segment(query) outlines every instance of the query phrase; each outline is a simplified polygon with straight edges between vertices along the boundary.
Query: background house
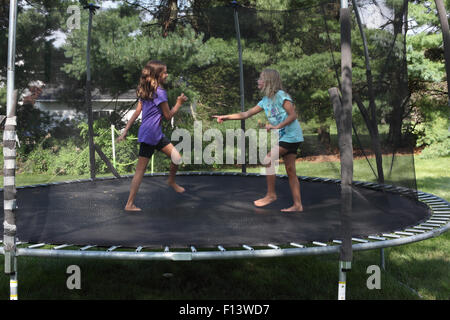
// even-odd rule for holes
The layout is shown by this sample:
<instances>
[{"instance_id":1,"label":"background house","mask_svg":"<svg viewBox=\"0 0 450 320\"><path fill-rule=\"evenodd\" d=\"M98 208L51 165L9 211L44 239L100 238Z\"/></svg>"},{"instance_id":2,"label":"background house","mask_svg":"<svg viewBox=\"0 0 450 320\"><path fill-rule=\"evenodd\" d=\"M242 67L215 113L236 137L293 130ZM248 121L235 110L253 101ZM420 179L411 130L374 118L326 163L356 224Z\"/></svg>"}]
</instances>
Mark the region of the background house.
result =
<instances>
[{"instance_id":1,"label":"background house","mask_svg":"<svg viewBox=\"0 0 450 320\"><path fill-rule=\"evenodd\" d=\"M46 85L41 88L37 86L30 86L29 94L24 96L24 101L28 100L32 104L39 109L50 113L58 118L63 119L87 118L84 97L70 100L65 100L61 99L62 92L63 88L58 86ZM123 120L128 121L131 117L136 107L136 96L135 89L132 89L127 92L115 97L107 94L103 94L97 89L92 90L92 107L94 120L103 117L108 117L114 111L118 111L120 107L127 106L126 110L123 115Z\"/></svg>"}]
</instances>

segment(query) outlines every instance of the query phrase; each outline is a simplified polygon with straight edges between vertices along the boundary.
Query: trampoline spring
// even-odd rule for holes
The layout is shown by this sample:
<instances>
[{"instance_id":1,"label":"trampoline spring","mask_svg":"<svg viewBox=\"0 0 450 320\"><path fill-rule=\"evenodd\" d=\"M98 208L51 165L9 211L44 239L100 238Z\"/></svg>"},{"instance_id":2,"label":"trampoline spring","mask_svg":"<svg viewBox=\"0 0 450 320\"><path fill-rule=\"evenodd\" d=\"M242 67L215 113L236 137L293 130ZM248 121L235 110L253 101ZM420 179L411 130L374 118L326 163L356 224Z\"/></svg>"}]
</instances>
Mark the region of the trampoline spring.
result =
<instances>
[{"instance_id":1,"label":"trampoline spring","mask_svg":"<svg viewBox=\"0 0 450 320\"><path fill-rule=\"evenodd\" d=\"M316 241L313 241L312 244L315 244L313 245L324 247L328 245L325 243L320 242Z\"/></svg>"},{"instance_id":2,"label":"trampoline spring","mask_svg":"<svg viewBox=\"0 0 450 320\"><path fill-rule=\"evenodd\" d=\"M393 234L382 234L382 236L390 238L400 238L401 236Z\"/></svg>"},{"instance_id":3,"label":"trampoline spring","mask_svg":"<svg viewBox=\"0 0 450 320\"><path fill-rule=\"evenodd\" d=\"M219 245L217 248L222 252L226 251L226 250L223 246Z\"/></svg>"},{"instance_id":4,"label":"trampoline spring","mask_svg":"<svg viewBox=\"0 0 450 320\"><path fill-rule=\"evenodd\" d=\"M444 220L438 219L440 220L436 219L437 220L433 219L430 219L429 222L432 223L443 224L447 224L449 219L447 219L441 218Z\"/></svg>"},{"instance_id":5,"label":"trampoline spring","mask_svg":"<svg viewBox=\"0 0 450 320\"><path fill-rule=\"evenodd\" d=\"M376 236L369 236L368 238L372 240L383 241L387 240L385 239L387 238Z\"/></svg>"},{"instance_id":6,"label":"trampoline spring","mask_svg":"<svg viewBox=\"0 0 450 320\"><path fill-rule=\"evenodd\" d=\"M139 245L135 251L136 252L141 252L144 247L140 246Z\"/></svg>"},{"instance_id":7,"label":"trampoline spring","mask_svg":"<svg viewBox=\"0 0 450 320\"><path fill-rule=\"evenodd\" d=\"M167 245L164 249L164 253L165 251L166 253L170 251L168 246Z\"/></svg>"},{"instance_id":8,"label":"trampoline spring","mask_svg":"<svg viewBox=\"0 0 450 320\"><path fill-rule=\"evenodd\" d=\"M422 200L426 200L430 199L435 200L439 200L439 198L431 194L428 194L424 195L419 195L418 198Z\"/></svg>"},{"instance_id":9,"label":"trampoline spring","mask_svg":"<svg viewBox=\"0 0 450 320\"><path fill-rule=\"evenodd\" d=\"M293 242L289 244L291 245L291 246L299 248L304 248L304 245L303 245L296 243Z\"/></svg>"},{"instance_id":10,"label":"trampoline spring","mask_svg":"<svg viewBox=\"0 0 450 320\"><path fill-rule=\"evenodd\" d=\"M440 227L440 226L439 224L431 223L425 223L421 224L422 226L433 227Z\"/></svg>"},{"instance_id":11,"label":"trampoline spring","mask_svg":"<svg viewBox=\"0 0 450 320\"><path fill-rule=\"evenodd\" d=\"M430 200L430 201L419 199L421 201L431 206L432 205L444 205L445 207L446 203L440 200Z\"/></svg>"},{"instance_id":12,"label":"trampoline spring","mask_svg":"<svg viewBox=\"0 0 450 320\"><path fill-rule=\"evenodd\" d=\"M419 233L425 233L425 230L413 229L406 229L404 230L408 232Z\"/></svg>"},{"instance_id":13,"label":"trampoline spring","mask_svg":"<svg viewBox=\"0 0 450 320\"><path fill-rule=\"evenodd\" d=\"M193 246L190 247L192 252L197 252L197 249Z\"/></svg>"},{"instance_id":14,"label":"trampoline spring","mask_svg":"<svg viewBox=\"0 0 450 320\"><path fill-rule=\"evenodd\" d=\"M91 248L96 247L96 245L89 245L85 246L79 249L81 251L85 251Z\"/></svg>"},{"instance_id":15,"label":"trampoline spring","mask_svg":"<svg viewBox=\"0 0 450 320\"><path fill-rule=\"evenodd\" d=\"M415 234L411 233L402 231L398 232L395 232L395 234L407 236L412 236Z\"/></svg>"},{"instance_id":16,"label":"trampoline spring","mask_svg":"<svg viewBox=\"0 0 450 320\"><path fill-rule=\"evenodd\" d=\"M28 246L29 249L32 249L42 247L46 245L45 243L38 243L40 244L36 244Z\"/></svg>"},{"instance_id":17,"label":"trampoline spring","mask_svg":"<svg viewBox=\"0 0 450 320\"><path fill-rule=\"evenodd\" d=\"M111 247L106 250L107 252L111 252L120 247L122 246L113 246Z\"/></svg>"},{"instance_id":18,"label":"trampoline spring","mask_svg":"<svg viewBox=\"0 0 450 320\"><path fill-rule=\"evenodd\" d=\"M361 243L365 243L369 242L368 240L357 238L352 238L352 241Z\"/></svg>"},{"instance_id":19,"label":"trampoline spring","mask_svg":"<svg viewBox=\"0 0 450 320\"><path fill-rule=\"evenodd\" d=\"M432 230L434 229L430 227L426 227L421 225L419 226L414 226L415 229L427 230L430 231L428 230Z\"/></svg>"},{"instance_id":20,"label":"trampoline spring","mask_svg":"<svg viewBox=\"0 0 450 320\"><path fill-rule=\"evenodd\" d=\"M336 244L342 244L342 241L340 240L333 240L332 242Z\"/></svg>"},{"instance_id":21,"label":"trampoline spring","mask_svg":"<svg viewBox=\"0 0 450 320\"><path fill-rule=\"evenodd\" d=\"M253 251L255 249L247 245L246 245L241 246L247 250Z\"/></svg>"},{"instance_id":22,"label":"trampoline spring","mask_svg":"<svg viewBox=\"0 0 450 320\"><path fill-rule=\"evenodd\" d=\"M61 245L53 247L53 250L57 250L72 246L71 244L64 244L62 245Z\"/></svg>"},{"instance_id":23,"label":"trampoline spring","mask_svg":"<svg viewBox=\"0 0 450 320\"><path fill-rule=\"evenodd\" d=\"M442 210L437 210L433 212L436 214L441 214L446 213L444 214L449 213L450 213L450 211L449 210L445 210L441 211Z\"/></svg>"},{"instance_id":24,"label":"trampoline spring","mask_svg":"<svg viewBox=\"0 0 450 320\"><path fill-rule=\"evenodd\" d=\"M440 214L436 214L434 215L433 216L433 217L446 218L450 218L450 215Z\"/></svg>"},{"instance_id":25,"label":"trampoline spring","mask_svg":"<svg viewBox=\"0 0 450 320\"><path fill-rule=\"evenodd\" d=\"M268 248L269 247L273 249L278 249L276 250L282 249L280 247L273 244L268 244Z\"/></svg>"}]
</instances>

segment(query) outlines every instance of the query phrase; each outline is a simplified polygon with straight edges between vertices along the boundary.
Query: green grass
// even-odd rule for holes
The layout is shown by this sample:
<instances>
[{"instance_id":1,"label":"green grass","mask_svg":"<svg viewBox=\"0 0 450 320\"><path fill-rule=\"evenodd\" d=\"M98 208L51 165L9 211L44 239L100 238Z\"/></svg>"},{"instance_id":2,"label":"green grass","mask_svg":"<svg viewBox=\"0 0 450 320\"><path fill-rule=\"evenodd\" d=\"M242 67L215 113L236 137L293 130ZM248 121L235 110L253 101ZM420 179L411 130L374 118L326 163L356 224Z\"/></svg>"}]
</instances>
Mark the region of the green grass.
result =
<instances>
[{"instance_id":1,"label":"green grass","mask_svg":"<svg viewBox=\"0 0 450 320\"><path fill-rule=\"evenodd\" d=\"M191 299L195 300L204 299L336 299L337 293L338 255L326 255L324 256L306 256L279 258L214 261L172 262L159 261L151 262L86 260L19 257L19 299ZM382 272L381 290L367 290L366 283L368 276L366 270L369 265L379 265L379 250L355 252L351 271L347 276L347 299L413 299L450 300L450 232L439 237L408 245L385 249L387 271ZM450 200L450 157L427 160L417 158L415 163L418 189ZM335 176L337 164L299 162L298 167L298 175L323 176ZM67 290L66 285L67 276L66 268L73 264L80 266L82 274L81 290ZM75 177L59 177L18 175L17 180L18 185L70 179ZM8 299L9 290L8 277L2 273L0 277L0 299ZM365 168L364 161L356 160L355 169L361 177L371 179L371 172ZM173 277L162 276L169 272ZM258 171L257 167L248 170ZM279 174L284 170L281 165ZM3 256L0 260L3 265Z\"/></svg>"}]
</instances>

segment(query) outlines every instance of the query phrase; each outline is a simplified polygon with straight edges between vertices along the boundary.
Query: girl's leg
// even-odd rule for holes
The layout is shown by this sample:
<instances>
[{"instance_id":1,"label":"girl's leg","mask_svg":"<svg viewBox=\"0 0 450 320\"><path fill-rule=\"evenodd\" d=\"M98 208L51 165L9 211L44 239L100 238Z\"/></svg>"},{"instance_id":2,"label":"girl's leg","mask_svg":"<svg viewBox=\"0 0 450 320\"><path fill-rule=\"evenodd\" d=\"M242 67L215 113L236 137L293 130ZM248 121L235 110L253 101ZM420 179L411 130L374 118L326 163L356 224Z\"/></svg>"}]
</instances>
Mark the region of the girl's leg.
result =
<instances>
[{"instance_id":1,"label":"girl's leg","mask_svg":"<svg viewBox=\"0 0 450 320\"><path fill-rule=\"evenodd\" d=\"M283 157L285 164L287 175L288 175L289 183L292 194L294 204L290 208L282 209L283 212L303 211L300 193L300 184L296 172L295 159L296 161L296 154L288 154Z\"/></svg>"},{"instance_id":2,"label":"girl's leg","mask_svg":"<svg viewBox=\"0 0 450 320\"><path fill-rule=\"evenodd\" d=\"M177 149L171 143L160 150L165 153L167 156L171 158L171 163L169 173L169 177L167 182L169 186L171 186L176 192L181 193L185 191L185 189L177 184L176 185L175 178L176 174L181 157Z\"/></svg>"},{"instance_id":3,"label":"girl's leg","mask_svg":"<svg viewBox=\"0 0 450 320\"><path fill-rule=\"evenodd\" d=\"M254 201L254 205L258 207L262 207L267 205L277 200L277 197L275 189L276 176L275 175L275 161L281 156L288 151L282 147L276 146L267 154L264 160L264 163L266 167L266 171L267 191L265 197Z\"/></svg>"},{"instance_id":4,"label":"girl's leg","mask_svg":"<svg viewBox=\"0 0 450 320\"><path fill-rule=\"evenodd\" d=\"M130 211L141 211L141 209L135 206L134 201L140 185L142 181L144 175L149 161L149 158L139 156L138 161L136 168L136 172L132 180L131 184L129 197L127 203L125 207L125 210Z\"/></svg>"}]
</instances>

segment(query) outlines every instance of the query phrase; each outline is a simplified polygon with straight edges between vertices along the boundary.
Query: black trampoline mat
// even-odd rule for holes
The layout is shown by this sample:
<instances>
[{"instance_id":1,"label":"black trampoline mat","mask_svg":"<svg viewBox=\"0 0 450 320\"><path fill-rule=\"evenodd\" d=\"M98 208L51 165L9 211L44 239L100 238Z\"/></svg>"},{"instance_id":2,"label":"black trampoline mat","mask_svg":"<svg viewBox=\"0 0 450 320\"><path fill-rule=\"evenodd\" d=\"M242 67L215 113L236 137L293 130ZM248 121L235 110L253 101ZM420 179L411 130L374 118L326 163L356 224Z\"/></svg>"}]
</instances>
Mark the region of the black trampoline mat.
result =
<instances>
[{"instance_id":1,"label":"black trampoline mat","mask_svg":"<svg viewBox=\"0 0 450 320\"><path fill-rule=\"evenodd\" d=\"M179 195L166 185L166 176L149 176L144 178L136 199L136 205L141 208L141 212L127 212L123 209L128 197L131 178L103 180L18 189L16 217L18 240L23 242L61 244L136 247L140 246L153 248L194 246L199 247L254 245L301 243L316 241L324 242L341 239L345 236L361 237L401 230L424 221L430 216L430 210L422 203L401 195L364 188L353 187L353 210L349 219L343 219L340 212L340 185L333 183L300 181L301 193L304 211L300 213L281 213L280 209L292 206L292 197L287 178L277 178L276 184L278 200L266 208L255 208L253 201L264 196L266 191L266 181L264 176L233 176L183 175L177 177L177 182L187 190Z\"/></svg>"}]
</instances>

